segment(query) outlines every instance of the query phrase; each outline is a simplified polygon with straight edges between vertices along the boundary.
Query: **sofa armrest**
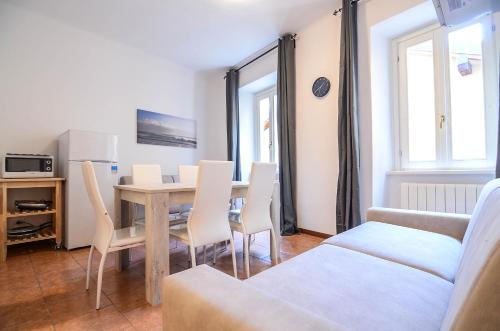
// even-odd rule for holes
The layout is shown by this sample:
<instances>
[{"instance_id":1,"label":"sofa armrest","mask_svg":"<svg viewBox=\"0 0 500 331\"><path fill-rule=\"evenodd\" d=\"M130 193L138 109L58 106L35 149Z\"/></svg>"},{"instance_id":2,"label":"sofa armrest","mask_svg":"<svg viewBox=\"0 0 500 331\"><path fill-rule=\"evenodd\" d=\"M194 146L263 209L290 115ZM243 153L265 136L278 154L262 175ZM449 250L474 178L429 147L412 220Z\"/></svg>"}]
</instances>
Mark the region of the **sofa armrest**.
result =
<instances>
[{"instance_id":1,"label":"sofa armrest","mask_svg":"<svg viewBox=\"0 0 500 331\"><path fill-rule=\"evenodd\" d=\"M271 296L243 282L205 265L200 266L164 278L163 285L163 330L234 330L239 331L262 330L341 330L332 323L298 307Z\"/></svg>"},{"instance_id":2,"label":"sofa armrest","mask_svg":"<svg viewBox=\"0 0 500 331\"><path fill-rule=\"evenodd\" d=\"M462 241L471 215L422 211L373 207L368 209L366 219L368 221L374 221L396 225L438 233L455 238L460 241Z\"/></svg>"}]
</instances>

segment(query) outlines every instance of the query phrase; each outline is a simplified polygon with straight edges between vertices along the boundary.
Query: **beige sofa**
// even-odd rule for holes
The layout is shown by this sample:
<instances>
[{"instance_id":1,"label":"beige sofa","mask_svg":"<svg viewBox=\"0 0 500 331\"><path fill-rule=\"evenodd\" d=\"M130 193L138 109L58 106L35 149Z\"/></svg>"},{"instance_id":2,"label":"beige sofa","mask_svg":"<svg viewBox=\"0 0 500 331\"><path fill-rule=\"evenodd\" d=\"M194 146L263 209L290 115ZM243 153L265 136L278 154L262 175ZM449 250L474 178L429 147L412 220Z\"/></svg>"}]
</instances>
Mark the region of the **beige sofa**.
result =
<instances>
[{"instance_id":1,"label":"beige sofa","mask_svg":"<svg viewBox=\"0 0 500 331\"><path fill-rule=\"evenodd\" d=\"M163 330L420 330L500 330L500 180L494 180L485 186L472 216L460 215L373 208L368 211L367 222L356 228L328 239L320 246L244 281L240 281L205 265L166 277L163 290Z\"/></svg>"}]
</instances>

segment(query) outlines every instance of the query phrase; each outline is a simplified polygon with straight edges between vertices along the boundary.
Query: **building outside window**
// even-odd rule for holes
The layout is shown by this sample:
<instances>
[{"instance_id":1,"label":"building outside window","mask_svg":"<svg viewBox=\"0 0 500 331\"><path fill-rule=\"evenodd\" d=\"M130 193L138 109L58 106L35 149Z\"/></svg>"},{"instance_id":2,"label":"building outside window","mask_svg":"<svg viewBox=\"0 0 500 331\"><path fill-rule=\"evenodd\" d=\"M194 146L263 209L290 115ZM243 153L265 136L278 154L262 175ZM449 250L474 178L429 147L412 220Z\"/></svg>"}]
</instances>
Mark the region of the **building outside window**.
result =
<instances>
[{"instance_id":1,"label":"building outside window","mask_svg":"<svg viewBox=\"0 0 500 331\"><path fill-rule=\"evenodd\" d=\"M270 162L279 163L278 135L277 126L277 96L276 87L271 88L255 94L255 99L254 103L255 107L256 131L256 153L259 162Z\"/></svg>"}]
</instances>

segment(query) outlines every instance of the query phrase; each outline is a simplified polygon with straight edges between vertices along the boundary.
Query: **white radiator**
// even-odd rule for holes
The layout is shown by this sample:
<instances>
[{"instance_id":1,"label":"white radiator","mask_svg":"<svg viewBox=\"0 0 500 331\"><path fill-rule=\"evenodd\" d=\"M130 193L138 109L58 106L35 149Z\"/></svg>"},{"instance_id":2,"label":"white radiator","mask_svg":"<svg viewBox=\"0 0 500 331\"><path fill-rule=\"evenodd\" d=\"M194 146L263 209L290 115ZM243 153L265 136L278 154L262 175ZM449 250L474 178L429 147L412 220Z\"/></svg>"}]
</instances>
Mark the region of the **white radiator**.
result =
<instances>
[{"instance_id":1,"label":"white radiator","mask_svg":"<svg viewBox=\"0 0 500 331\"><path fill-rule=\"evenodd\" d=\"M472 214L472 212L482 189L484 185L476 184L436 184L414 183L401 183L401 208L404 209L453 213Z\"/></svg>"}]
</instances>

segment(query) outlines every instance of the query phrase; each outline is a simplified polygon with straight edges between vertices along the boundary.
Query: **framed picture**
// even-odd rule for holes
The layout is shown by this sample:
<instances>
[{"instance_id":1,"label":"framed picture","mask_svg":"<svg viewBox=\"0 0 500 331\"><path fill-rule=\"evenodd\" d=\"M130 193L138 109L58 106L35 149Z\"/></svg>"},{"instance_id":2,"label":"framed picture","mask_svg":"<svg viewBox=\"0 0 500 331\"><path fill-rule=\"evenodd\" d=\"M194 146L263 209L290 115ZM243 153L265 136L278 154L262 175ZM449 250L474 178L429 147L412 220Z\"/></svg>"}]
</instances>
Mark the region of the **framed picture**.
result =
<instances>
[{"instance_id":1,"label":"framed picture","mask_svg":"<svg viewBox=\"0 0 500 331\"><path fill-rule=\"evenodd\" d=\"M164 114L137 109L137 143L141 144L145 144L169 146L189 148L197 148L196 121L165 114Z\"/></svg>"}]
</instances>

